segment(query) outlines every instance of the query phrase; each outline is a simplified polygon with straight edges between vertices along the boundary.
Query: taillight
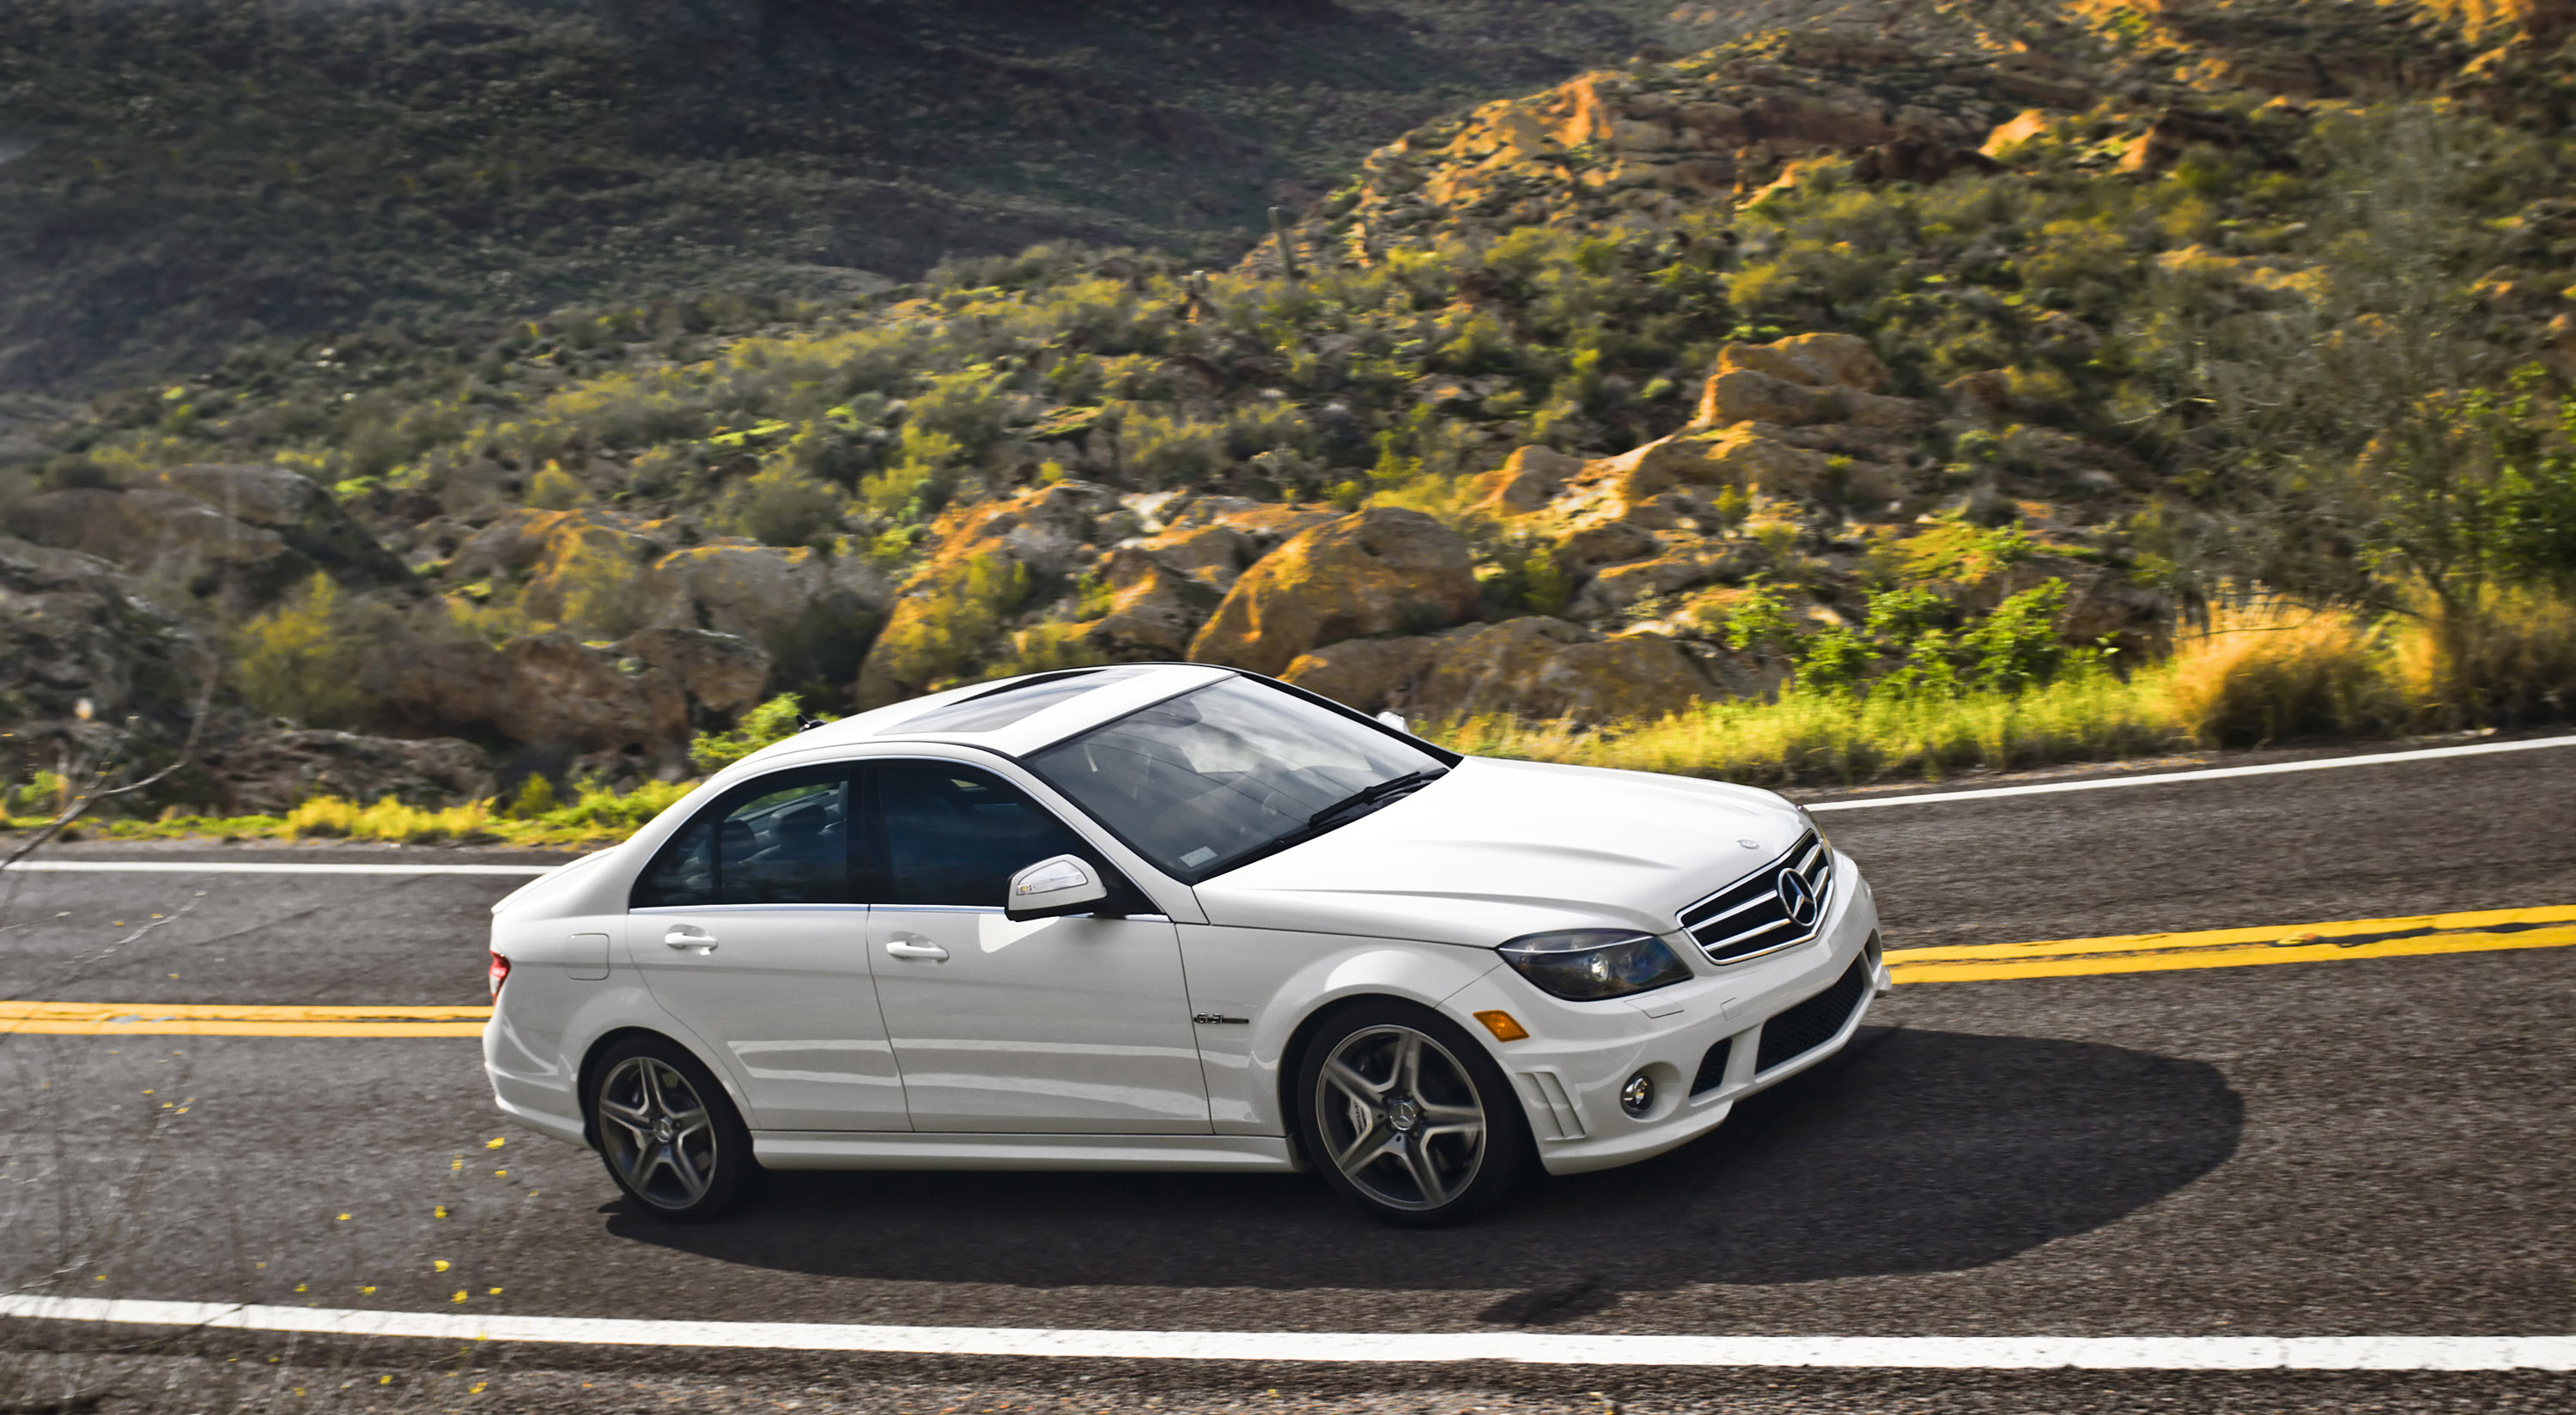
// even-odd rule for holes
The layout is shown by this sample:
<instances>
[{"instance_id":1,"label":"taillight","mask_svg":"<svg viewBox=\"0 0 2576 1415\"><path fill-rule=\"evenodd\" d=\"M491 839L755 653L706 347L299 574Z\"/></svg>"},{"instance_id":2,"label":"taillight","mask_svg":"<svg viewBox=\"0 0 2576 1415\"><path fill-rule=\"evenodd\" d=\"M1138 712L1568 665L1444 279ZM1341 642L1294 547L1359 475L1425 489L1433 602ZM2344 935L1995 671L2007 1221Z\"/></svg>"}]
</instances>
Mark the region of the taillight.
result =
<instances>
[{"instance_id":1,"label":"taillight","mask_svg":"<svg viewBox=\"0 0 2576 1415\"><path fill-rule=\"evenodd\" d=\"M491 995L496 1001L510 970L510 960L494 951L490 956L488 978Z\"/></svg>"}]
</instances>

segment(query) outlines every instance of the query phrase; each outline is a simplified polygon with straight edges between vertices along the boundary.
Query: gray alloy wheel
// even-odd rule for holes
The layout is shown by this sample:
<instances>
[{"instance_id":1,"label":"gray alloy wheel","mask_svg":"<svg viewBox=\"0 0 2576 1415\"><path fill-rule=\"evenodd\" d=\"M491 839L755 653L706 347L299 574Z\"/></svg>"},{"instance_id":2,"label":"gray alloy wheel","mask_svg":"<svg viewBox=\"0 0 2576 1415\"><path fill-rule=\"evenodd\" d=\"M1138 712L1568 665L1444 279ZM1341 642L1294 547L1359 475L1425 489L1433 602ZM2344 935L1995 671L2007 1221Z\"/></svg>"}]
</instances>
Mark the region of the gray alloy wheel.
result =
<instances>
[{"instance_id":1,"label":"gray alloy wheel","mask_svg":"<svg viewBox=\"0 0 2576 1415\"><path fill-rule=\"evenodd\" d=\"M1439 1019L1395 1003L1365 1008L1319 1037L1304 1068L1301 1119L1311 1157L1340 1191L1382 1218L1417 1227L1453 1222L1484 1206L1516 1177L1525 1128L1495 1066Z\"/></svg>"},{"instance_id":2,"label":"gray alloy wheel","mask_svg":"<svg viewBox=\"0 0 2576 1415\"><path fill-rule=\"evenodd\" d=\"M655 1214L684 1221L714 1218L735 1202L751 1163L747 1134L729 1101L698 1064L676 1046L657 1038L624 1043L603 1060L592 1102L594 1130L602 1158L621 1189Z\"/></svg>"}]
</instances>

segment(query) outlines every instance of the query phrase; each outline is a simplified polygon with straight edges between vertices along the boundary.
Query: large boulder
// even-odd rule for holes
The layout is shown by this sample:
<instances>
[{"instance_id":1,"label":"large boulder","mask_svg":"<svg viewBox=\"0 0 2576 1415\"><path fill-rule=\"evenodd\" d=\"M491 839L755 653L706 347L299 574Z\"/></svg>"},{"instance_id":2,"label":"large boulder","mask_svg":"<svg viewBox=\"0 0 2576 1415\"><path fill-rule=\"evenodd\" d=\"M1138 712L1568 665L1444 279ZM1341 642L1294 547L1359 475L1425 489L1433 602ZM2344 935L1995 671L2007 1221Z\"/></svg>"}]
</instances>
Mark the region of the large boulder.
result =
<instances>
[{"instance_id":1,"label":"large boulder","mask_svg":"<svg viewBox=\"0 0 2576 1415\"><path fill-rule=\"evenodd\" d=\"M1253 557L1263 555L1308 529L1336 520L1343 513L1317 506L1254 501L1248 498L1215 494L1177 496L1163 507L1161 520L1167 534L1220 526L1243 536Z\"/></svg>"},{"instance_id":2,"label":"large boulder","mask_svg":"<svg viewBox=\"0 0 2576 1415\"><path fill-rule=\"evenodd\" d=\"M1724 543L1705 543L1651 559L1603 567L1586 583L1571 609L1579 616L1599 617L1615 614L1648 597L1668 594L1717 580L1740 580L1758 568L1748 550Z\"/></svg>"},{"instance_id":3,"label":"large boulder","mask_svg":"<svg viewBox=\"0 0 2576 1415\"><path fill-rule=\"evenodd\" d=\"M725 723L761 700L771 661L760 647L737 637L696 630L664 628L642 631L619 643L592 646L560 631L520 636L496 648L468 639L410 645L372 661L372 691L396 720L443 732L480 726L519 744L578 752L615 752L674 761L695 732Z\"/></svg>"},{"instance_id":4,"label":"large boulder","mask_svg":"<svg viewBox=\"0 0 2576 1415\"><path fill-rule=\"evenodd\" d=\"M808 547L781 548L732 539L673 551L653 564L654 623L701 628L763 642L818 604L844 604L872 614L890 598L885 577L859 559L823 556Z\"/></svg>"},{"instance_id":5,"label":"large boulder","mask_svg":"<svg viewBox=\"0 0 2576 1415\"><path fill-rule=\"evenodd\" d=\"M1436 721L1494 712L1528 720L1569 720L1585 724L1658 718L1685 710L1715 689L1685 651L1668 639L1643 634L1605 638L1563 620L1531 616L1439 636L1435 657L1402 706L1412 717Z\"/></svg>"},{"instance_id":6,"label":"large boulder","mask_svg":"<svg viewBox=\"0 0 2576 1415\"><path fill-rule=\"evenodd\" d=\"M1760 345L1739 341L1729 342L1720 349L1717 373L1748 370L1812 387L1840 386L1873 393L1883 391L1891 375L1865 338L1842 333L1815 333L1793 336Z\"/></svg>"},{"instance_id":7,"label":"large boulder","mask_svg":"<svg viewBox=\"0 0 2576 1415\"><path fill-rule=\"evenodd\" d=\"M0 723L15 731L87 717L115 723L133 715L174 727L180 724L213 657L187 623L146 596L139 584L99 558L0 535Z\"/></svg>"},{"instance_id":8,"label":"large boulder","mask_svg":"<svg viewBox=\"0 0 2576 1415\"><path fill-rule=\"evenodd\" d=\"M277 534L294 551L344 585L353 588L406 582L411 576L399 559L345 510L331 492L309 478L281 467L258 465L194 464L163 469L152 477L151 484L195 498L234 519Z\"/></svg>"},{"instance_id":9,"label":"large boulder","mask_svg":"<svg viewBox=\"0 0 2576 1415\"><path fill-rule=\"evenodd\" d=\"M1191 659L1277 674L1314 647L1343 639L1436 629L1474 616L1479 596L1466 540L1425 514L1399 508L1375 507L1305 530L1262 559L1242 576L1189 646Z\"/></svg>"},{"instance_id":10,"label":"large boulder","mask_svg":"<svg viewBox=\"0 0 2576 1415\"><path fill-rule=\"evenodd\" d=\"M517 742L590 751L648 752L682 746L688 737L685 704L675 683L647 678L639 663L631 671L614 653L596 650L564 633L547 633L516 638L502 647L511 690L492 706L491 722L502 732Z\"/></svg>"},{"instance_id":11,"label":"large boulder","mask_svg":"<svg viewBox=\"0 0 2576 1415\"><path fill-rule=\"evenodd\" d=\"M1253 534L1229 524L1215 523L1168 530L1133 545L1158 564L1222 591L1231 588L1242 572L1266 549L1278 543L1275 538L1264 544ZM1115 567L1108 572L1115 584Z\"/></svg>"},{"instance_id":12,"label":"large boulder","mask_svg":"<svg viewBox=\"0 0 2576 1415\"><path fill-rule=\"evenodd\" d=\"M1000 644L1027 596L1041 580L1061 579L1098 554L1093 543L1104 535L1096 523L1121 510L1116 493L1095 484L1068 479L1003 498L952 509L933 524L931 554L907 581L860 668L853 694L862 710L912 697L967 674Z\"/></svg>"},{"instance_id":13,"label":"large boulder","mask_svg":"<svg viewBox=\"0 0 2576 1415\"><path fill-rule=\"evenodd\" d=\"M184 494L156 489L74 488L38 495L11 507L4 518L7 530L27 540L96 557L190 594L220 599L237 610L261 604L314 572L314 566L273 531L249 525Z\"/></svg>"},{"instance_id":14,"label":"large boulder","mask_svg":"<svg viewBox=\"0 0 2576 1415\"><path fill-rule=\"evenodd\" d=\"M1913 400L1885 396L1842 386L1815 387L1747 368L1737 368L1718 373L1706 383L1696 420L1701 425L1721 426L1742 423L1758 423L1789 427L1836 423L1900 432L1917 430L1929 421L1924 408Z\"/></svg>"},{"instance_id":15,"label":"large boulder","mask_svg":"<svg viewBox=\"0 0 2576 1415\"><path fill-rule=\"evenodd\" d=\"M1751 423L1785 427L1835 423L1900 433L1916 431L1929 421L1925 410L1913 400L1882 395L1891 375L1865 340L1849 334L1817 333L1787 337L1764 345L1732 341L1721 348L1715 373L1705 384L1695 423L1705 427Z\"/></svg>"},{"instance_id":16,"label":"large boulder","mask_svg":"<svg viewBox=\"0 0 2576 1415\"><path fill-rule=\"evenodd\" d=\"M1496 472L1486 474L1479 483L1484 493L1479 505L1498 514L1517 515L1541 509L1556 497L1568 481L1585 466L1581 460L1540 444L1518 448Z\"/></svg>"},{"instance_id":17,"label":"large boulder","mask_svg":"<svg viewBox=\"0 0 2576 1415\"><path fill-rule=\"evenodd\" d=\"M258 606L319 571L354 589L407 581L409 572L319 485L295 473L274 467L205 465L166 469L125 488L71 488L31 497L8 509L5 528L28 541L90 554L150 579L241 610Z\"/></svg>"},{"instance_id":18,"label":"large boulder","mask_svg":"<svg viewBox=\"0 0 2576 1415\"><path fill-rule=\"evenodd\" d=\"M1442 639L1426 636L1346 640L1301 654L1281 676L1283 680L1361 711L1373 713L1409 704L1416 685L1438 654Z\"/></svg>"},{"instance_id":19,"label":"large boulder","mask_svg":"<svg viewBox=\"0 0 2576 1415\"><path fill-rule=\"evenodd\" d=\"M648 629L628 637L621 646L625 654L641 662L647 670L666 674L678 685L692 706L693 722L703 727L705 715L729 718L746 712L763 700L771 667L770 656L752 641L739 635L679 627Z\"/></svg>"},{"instance_id":20,"label":"large boulder","mask_svg":"<svg viewBox=\"0 0 2576 1415\"><path fill-rule=\"evenodd\" d=\"M1175 659L1185 654L1194 634L1223 597L1219 586L1188 572L1187 564L1174 564L1150 545L1120 547L1109 554L1100 573L1112 596L1111 613L1090 625L1084 635L1093 645L1115 657ZM1180 542L1186 560L1190 551L1207 549L1186 534ZM1222 528L1210 528L1196 535L1235 535ZM1222 571L1231 567L1220 565L1207 568Z\"/></svg>"},{"instance_id":21,"label":"large boulder","mask_svg":"<svg viewBox=\"0 0 2576 1415\"><path fill-rule=\"evenodd\" d=\"M281 814L312 797L329 795L369 803L391 796L410 806L439 808L493 795L496 783L488 758L473 744L453 738L400 739L331 731L263 731L208 745L201 757L214 778L225 814Z\"/></svg>"}]
</instances>

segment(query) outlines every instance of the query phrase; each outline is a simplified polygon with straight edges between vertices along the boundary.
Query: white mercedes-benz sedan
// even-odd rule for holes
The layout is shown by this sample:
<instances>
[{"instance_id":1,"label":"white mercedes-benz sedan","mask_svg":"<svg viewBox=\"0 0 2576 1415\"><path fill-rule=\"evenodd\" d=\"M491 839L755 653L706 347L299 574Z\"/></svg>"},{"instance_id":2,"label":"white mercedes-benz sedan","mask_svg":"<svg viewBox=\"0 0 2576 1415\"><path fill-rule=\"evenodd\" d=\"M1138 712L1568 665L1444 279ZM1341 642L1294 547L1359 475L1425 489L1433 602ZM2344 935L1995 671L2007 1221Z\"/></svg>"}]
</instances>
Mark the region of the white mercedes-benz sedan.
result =
<instances>
[{"instance_id":1,"label":"white mercedes-benz sedan","mask_svg":"<svg viewBox=\"0 0 2576 1415\"><path fill-rule=\"evenodd\" d=\"M1738 1100L1831 1056L1886 985L1869 886L1804 812L1768 791L1657 775L1463 757L1328 700L1253 674L1196 665L1127 665L1041 674L953 690L808 730L723 770L623 844L544 876L494 906L486 1067L501 1109L542 1132L594 1148L635 1204L676 1221L719 1215L762 1168L1315 1170L1342 1195L1389 1221L1428 1226L1469 1216L1535 1167L1556 1175L1626 1164L1680 1146L1720 1124Z\"/></svg>"}]
</instances>

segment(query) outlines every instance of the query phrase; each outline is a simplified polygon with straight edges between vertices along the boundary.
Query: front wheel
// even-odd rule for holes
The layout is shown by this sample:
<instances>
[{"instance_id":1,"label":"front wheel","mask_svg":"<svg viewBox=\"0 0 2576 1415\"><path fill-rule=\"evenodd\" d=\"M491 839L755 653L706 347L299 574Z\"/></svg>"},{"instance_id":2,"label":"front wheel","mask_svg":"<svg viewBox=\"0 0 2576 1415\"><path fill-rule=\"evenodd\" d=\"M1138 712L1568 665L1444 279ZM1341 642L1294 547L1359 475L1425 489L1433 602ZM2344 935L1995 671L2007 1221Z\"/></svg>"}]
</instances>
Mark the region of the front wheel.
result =
<instances>
[{"instance_id":1,"label":"front wheel","mask_svg":"<svg viewBox=\"0 0 2576 1415\"><path fill-rule=\"evenodd\" d=\"M1531 1144L1525 1120L1500 1068L1462 1029L1426 1009L1390 1000L1357 1005L1333 1016L1305 1050L1296 1077L1297 1118L1302 1142L1328 1184L1382 1221L1413 1227L1437 1227L1470 1218L1509 1190L1525 1170Z\"/></svg>"},{"instance_id":2,"label":"front wheel","mask_svg":"<svg viewBox=\"0 0 2576 1415\"><path fill-rule=\"evenodd\" d=\"M599 1150L614 1181L636 1204L659 1217L679 1222L701 1222L719 1217L739 1200L755 1167L747 1128L713 1076L687 1050L662 1037L634 1037L615 1044L597 1065L590 1104Z\"/></svg>"}]
</instances>

